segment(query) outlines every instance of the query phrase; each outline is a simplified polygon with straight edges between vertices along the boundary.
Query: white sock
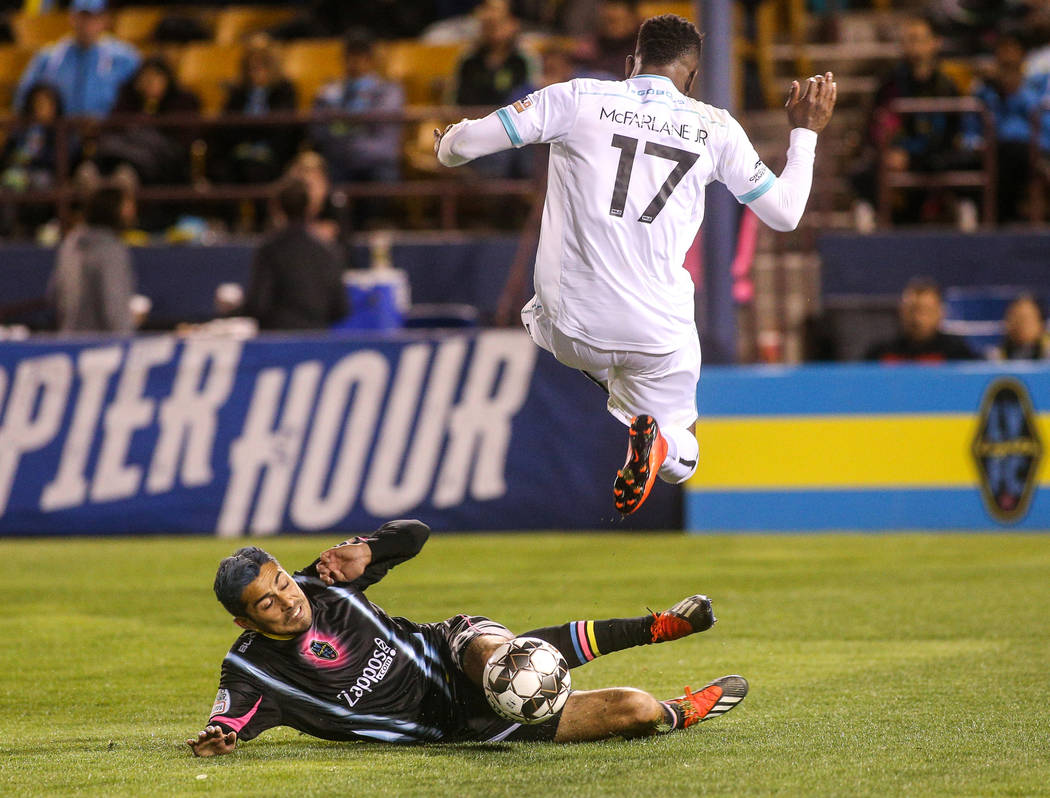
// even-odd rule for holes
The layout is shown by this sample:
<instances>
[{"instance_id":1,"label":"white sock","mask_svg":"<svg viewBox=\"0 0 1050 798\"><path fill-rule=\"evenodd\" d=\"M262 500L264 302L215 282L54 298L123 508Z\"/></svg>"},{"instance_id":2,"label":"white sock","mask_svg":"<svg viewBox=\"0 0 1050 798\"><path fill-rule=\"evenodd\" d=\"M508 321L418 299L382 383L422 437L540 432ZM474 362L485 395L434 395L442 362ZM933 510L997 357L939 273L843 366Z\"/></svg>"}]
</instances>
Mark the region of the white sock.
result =
<instances>
[{"instance_id":1,"label":"white sock","mask_svg":"<svg viewBox=\"0 0 1050 798\"><path fill-rule=\"evenodd\" d=\"M662 480L671 484L678 484L688 479L695 471L697 466L699 450L698 443L694 435L687 429L680 427L661 427L660 430L668 445L667 455L658 473Z\"/></svg>"}]
</instances>

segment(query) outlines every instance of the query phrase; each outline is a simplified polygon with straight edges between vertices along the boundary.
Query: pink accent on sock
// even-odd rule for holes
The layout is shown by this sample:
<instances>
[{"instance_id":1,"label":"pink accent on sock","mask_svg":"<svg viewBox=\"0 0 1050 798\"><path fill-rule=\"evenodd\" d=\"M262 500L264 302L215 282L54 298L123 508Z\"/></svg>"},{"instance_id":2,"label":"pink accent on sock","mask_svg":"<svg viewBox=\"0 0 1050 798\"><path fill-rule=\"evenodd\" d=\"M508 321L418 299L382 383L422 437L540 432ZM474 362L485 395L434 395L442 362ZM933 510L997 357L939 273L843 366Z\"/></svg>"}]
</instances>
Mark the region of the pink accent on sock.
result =
<instances>
[{"instance_id":1,"label":"pink accent on sock","mask_svg":"<svg viewBox=\"0 0 1050 798\"><path fill-rule=\"evenodd\" d=\"M221 722L223 724L238 732L247 724L256 713L261 703L262 697L261 695L248 713L238 718L230 718L223 716L217 716L210 719L209 723Z\"/></svg>"},{"instance_id":2,"label":"pink accent on sock","mask_svg":"<svg viewBox=\"0 0 1050 798\"><path fill-rule=\"evenodd\" d=\"M596 656L591 649L586 635L585 622L579 621L574 623L574 630L576 634L582 651L587 661L593 660Z\"/></svg>"}]
</instances>

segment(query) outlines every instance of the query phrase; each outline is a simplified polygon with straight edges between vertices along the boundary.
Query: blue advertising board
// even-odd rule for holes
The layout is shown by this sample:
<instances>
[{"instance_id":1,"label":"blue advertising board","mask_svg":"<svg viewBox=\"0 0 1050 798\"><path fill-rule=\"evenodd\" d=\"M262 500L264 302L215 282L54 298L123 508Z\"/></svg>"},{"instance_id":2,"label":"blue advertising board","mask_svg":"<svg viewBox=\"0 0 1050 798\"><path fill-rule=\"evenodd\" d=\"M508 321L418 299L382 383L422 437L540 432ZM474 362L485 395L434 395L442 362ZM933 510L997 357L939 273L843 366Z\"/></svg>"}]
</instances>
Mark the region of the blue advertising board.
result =
<instances>
[{"instance_id":1,"label":"blue advertising board","mask_svg":"<svg viewBox=\"0 0 1050 798\"><path fill-rule=\"evenodd\" d=\"M604 395L581 376L556 362L520 331L487 331L483 333L386 337L265 337L245 342L222 338L156 336L122 340L0 343L0 535L205 533L223 536L266 535L281 532L366 531L393 517L418 517L438 530L462 530L680 527L678 490L660 484L644 509L624 523L612 509L611 482L625 449L624 428L604 411Z\"/></svg>"}]
</instances>

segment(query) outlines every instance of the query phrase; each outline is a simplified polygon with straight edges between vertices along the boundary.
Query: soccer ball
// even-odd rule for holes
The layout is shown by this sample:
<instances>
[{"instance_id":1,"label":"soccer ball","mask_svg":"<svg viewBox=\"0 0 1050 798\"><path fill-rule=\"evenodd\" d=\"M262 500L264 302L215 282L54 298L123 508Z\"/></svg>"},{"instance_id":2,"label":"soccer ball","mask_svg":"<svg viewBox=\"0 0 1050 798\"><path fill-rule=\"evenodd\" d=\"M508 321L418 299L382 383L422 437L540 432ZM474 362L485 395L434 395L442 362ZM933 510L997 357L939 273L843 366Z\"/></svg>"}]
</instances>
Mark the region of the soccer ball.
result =
<instances>
[{"instance_id":1,"label":"soccer ball","mask_svg":"<svg viewBox=\"0 0 1050 798\"><path fill-rule=\"evenodd\" d=\"M503 643L489 658L483 673L483 686L486 697L493 710L502 717L513 722L530 725L549 721L563 708L571 690L571 680L567 664L561 653L552 645L538 638L518 637Z\"/></svg>"}]
</instances>

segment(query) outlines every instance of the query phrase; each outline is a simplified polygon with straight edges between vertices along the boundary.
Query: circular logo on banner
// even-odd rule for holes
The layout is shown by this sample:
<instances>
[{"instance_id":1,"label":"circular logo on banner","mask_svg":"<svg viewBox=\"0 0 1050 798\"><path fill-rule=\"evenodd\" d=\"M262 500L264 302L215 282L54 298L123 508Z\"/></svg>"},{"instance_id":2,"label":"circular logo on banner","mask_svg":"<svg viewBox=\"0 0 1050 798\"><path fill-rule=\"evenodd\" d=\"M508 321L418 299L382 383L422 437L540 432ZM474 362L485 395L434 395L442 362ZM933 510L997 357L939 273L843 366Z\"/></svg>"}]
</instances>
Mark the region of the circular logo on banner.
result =
<instances>
[{"instance_id":1,"label":"circular logo on banner","mask_svg":"<svg viewBox=\"0 0 1050 798\"><path fill-rule=\"evenodd\" d=\"M1036 488L1036 477L1043 450L1036 426L1036 416L1026 388L1022 382L1012 377L996 379L985 391L979 415L978 429L972 445L972 451L980 478L982 494L986 508L993 518L1004 523L1017 522L1025 516Z\"/></svg>"}]
</instances>

